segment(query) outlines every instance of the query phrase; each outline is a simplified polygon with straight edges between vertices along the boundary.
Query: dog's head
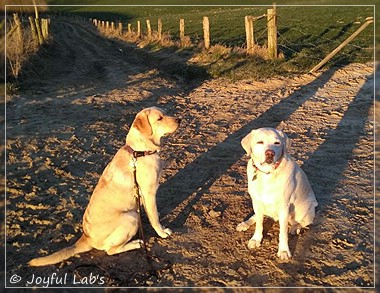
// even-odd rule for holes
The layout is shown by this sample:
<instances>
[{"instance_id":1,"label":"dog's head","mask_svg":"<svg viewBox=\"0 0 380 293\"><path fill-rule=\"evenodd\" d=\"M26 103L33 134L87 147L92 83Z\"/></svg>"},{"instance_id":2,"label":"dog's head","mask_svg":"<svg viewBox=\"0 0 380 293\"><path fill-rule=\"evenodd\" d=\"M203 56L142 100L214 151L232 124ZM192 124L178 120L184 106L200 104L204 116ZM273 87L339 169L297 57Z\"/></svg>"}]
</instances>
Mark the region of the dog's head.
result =
<instances>
[{"instance_id":1,"label":"dog's head","mask_svg":"<svg viewBox=\"0 0 380 293\"><path fill-rule=\"evenodd\" d=\"M276 164L280 162L284 155L287 154L290 147L290 140L282 131L271 128L258 128L260 129L253 130L246 136L241 141L242 146L247 153L253 160L255 165L260 169L266 172L269 172L276 168Z\"/></svg>"},{"instance_id":2,"label":"dog's head","mask_svg":"<svg viewBox=\"0 0 380 293\"><path fill-rule=\"evenodd\" d=\"M138 130L142 136L152 141L154 145L159 147L161 144L161 137L171 134L179 127L180 119L169 116L167 116L163 110L157 107L149 107L151 108L146 108L139 112L133 122L132 127Z\"/></svg>"}]
</instances>

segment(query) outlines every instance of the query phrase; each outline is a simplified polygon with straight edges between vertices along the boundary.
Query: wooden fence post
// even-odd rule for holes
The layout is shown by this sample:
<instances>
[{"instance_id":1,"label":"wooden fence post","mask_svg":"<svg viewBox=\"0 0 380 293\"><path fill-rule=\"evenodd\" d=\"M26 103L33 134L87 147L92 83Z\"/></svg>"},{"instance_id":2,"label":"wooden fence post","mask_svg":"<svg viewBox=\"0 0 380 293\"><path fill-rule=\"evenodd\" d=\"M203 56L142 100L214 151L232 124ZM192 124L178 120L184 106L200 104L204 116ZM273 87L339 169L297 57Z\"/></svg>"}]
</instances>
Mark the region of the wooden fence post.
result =
<instances>
[{"instance_id":1,"label":"wooden fence post","mask_svg":"<svg viewBox=\"0 0 380 293\"><path fill-rule=\"evenodd\" d=\"M184 19L180 19L180 40L181 46L184 46L185 40L185 21Z\"/></svg>"},{"instance_id":2,"label":"wooden fence post","mask_svg":"<svg viewBox=\"0 0 380 293\"><path fill-rule=\"evenodd\" d=\"M115 26L114 22L111 22L111 32L112 34L115 33Z\"/></svg>"},{"instance_id":3,"label":"wooden fence post","mask_svg":"<svg viewBox=\"0 0 380 293\"><path fill-rule=\"evenodd\" d=\"M35 0L32 1L33 3L35 14L35 19L39 19L39 15L38 8L36 4Z\"/></svg>"},{"instance_id":4,"label":"wooden fence post","mask_svg":"<svg viewBox=\"0 0 380 293\"><path fill-rule=\"evenodd\" d=\"M276 13L276 9L275 7L267 10L267 16L268 36L268 53L269 57L273 59L277 58L277 22L276 17L277 19Z\"/></svg>"},{"instance_id":5,"label":"wooden fence post","mask_svg":"<svg viewBox=\"0 0 380 293\"><path fill-rule=\"evenodd\" d=\"M41 19L37 18L35 20L36 27L39 43L41 45L42 45L44 41L43 38L41 28L40 20Z\"/></svg>"},{"instance_id":6,"label":"wooden fence post","mask_svg":"<svg viewBox=\"0 0 380 293\"><path fill-rule=\"evenodd\" d=\"M158 22L158 40L161 40L162 38L162 21L159 17Z\"/></svg>"},{"instance_id":7,"label":"wooden fence post","mask_svg":"<svg viewBox=\"0 0 380 293\"><path fill-rule=\"evenodd\" d=\"M151 27L150 20L146 20L147 30L147 36L150 41L152 38L152 32Z\"/></svg>"},{"instance_id":8,"label":"wooden fence post","mask_svg":"<svg viewBox=\"0 0 380 293\"><path fill-rule=\"evenodd\" d=\"M209 49L210 47L210 33L209 22L209 18L206 16L204 16L203 19L203 23L204 41L204 45L205 49Z\"/></svg>"},{"instance_id":9,"label":"wooden fence post","mask_svg":"<svg viewBox=\"0 0 380 293\"><path fill-rule=\"evenodd\" d=\"M118 34L121 35L122 35L123 31L123 25L120 21L118 24Z\"/></svg>"},{"instance_id":10,"label":"wooden fence post","mask_svg":"<svg viewBox=\"0 0 380 293\"><path fill-rule=\"evenodd\" d=\"M41 18L41 33L44 40L48 39L47 38L46 30L45 19L43 18Z\"/></svg>"},{"instance_id":11,"label":"wooden fence post","mask_svg":"<svg viewBox=\"0 0 380 293\"><path fill-rule=\"evenodd\" d=\"M247 50L247 54L253 54L254 45L255 45L254 41L253 28L253 21L252 16L248 15L246 16L245 17L245 28L246 34Z\"/></svg>"},{"instance_id":12,"label":"wooden fence post","mask_svg":"<svg viewBox=\"0 0 380 293\"><path fill-rule=\"evenodd\" d=\"M34 16L30 16L28 17L30 25L30 26L32 37L34 44L35 47L38 47L39 42L36 26L35 21L33 17Z\"/></svg>"},{"instance_id":13,"label":"wooden fence post","mask_svg":"<svg viewBox=\"0 0 380 293\"><path fill-rule=\"evenodd\" d=\"M41 19L41 29L42 35L44 40L47 40L48 36L48 20L46 19Z\"/></svg>"},{"instance_id":14,"label":"wooden fence post","mask_svg":"<svg viewBox=\"0 0 380 293\"><path fill-rule=\"evenodd\" d=\"M50 18L49 18L47 19L46 20L46 28L47 36L49 36L50 30Z\"/></svg>"},{"instance_id":15,"label":"wooden fence post","mask_svg":"<svg viewBox=\"0 0 380 293\"><path fill-rule=\"evenodd\" d=\"M109 21L106 21L105 33L108 34L109 32L109 25L110 27Z\"/></svg>"},{"instance_id":16,"label":"wooden fence post","mask_svg":"<svg viewBox=\"0 0 380 293\"><path fill-rule=\"evenodd\" d=\"M132 32L131 23L128 23L127 26L128 33L130 36Z\"/></svg>"},{"instance_id":17,"label":"wooden fence post","mask_svg":"<svg viewBox=\"0 0 380 293\"><path fill-rule=\"evenodd\" d=\"M137 21L137 34L138 38L141 38L142 35L141 30L141 22L139 21Z\"/></svg>"},{"instance_id":18,"label":"wooden fence post","mask_svg":"<svg viewBox=\"0 0 380 293\"><path fill-rule=\"evenodd\" d=\"M17 44L18 50L21 54L22 53L24 48L23 39L23 34L21 21L18 15L19 14L14 13L13 17L14 17L15 24L17 28L16 27L17 37Z\"/></svg>"}]
</instances>

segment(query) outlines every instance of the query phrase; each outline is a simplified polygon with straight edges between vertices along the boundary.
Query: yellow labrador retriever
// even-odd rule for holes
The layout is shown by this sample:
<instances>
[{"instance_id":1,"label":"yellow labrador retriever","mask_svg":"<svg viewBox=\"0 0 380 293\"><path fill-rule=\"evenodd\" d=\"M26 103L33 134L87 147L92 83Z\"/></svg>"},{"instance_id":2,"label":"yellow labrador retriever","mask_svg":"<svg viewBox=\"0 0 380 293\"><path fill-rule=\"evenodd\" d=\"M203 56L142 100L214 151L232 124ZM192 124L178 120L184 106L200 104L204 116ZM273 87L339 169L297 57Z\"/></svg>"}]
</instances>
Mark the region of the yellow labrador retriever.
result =
<instances>
[{"instance_id":1,"label":"yellow labrador retriever","mask_svg":"<svg viewBox=\"0 0 380 293\"><path fill-rule=\"evenodd\" d=\"M290 141L283 132L272 128L262 128L251 131L241 142L242 146L250 157L247 167L248 187L248 191L251 197L255 215L237 226L237 231L245 231L252 225L256 223L254 234L248 243L248 248L252 249L260 247L263 235L263 222L264 216L268 216L279 222L280 229L278 255L281 260L288 260L292 256L289 249L288 242L288 231L292 234L299 233L301 229L312 223L315 215L315 209L317 202L313 191L305 174L294 160L288 153L290 145ZM288 223L290 224L290 230L288 230Z\"/></svg>"},{"instance_id":2,"label":"yellow labrador retriever","mask_svg":"<svg viewBox=\"0 0 380 293\"><path fill-rule=\"evenodd\" d=\"M140 190L143 205L152 226L159 236L163 238L170 236L172 232L169 228L164 228L160 223L156 203L156 193L159 183L161 168L161 162L158 152L161 146L161 137L173 133L178 127L181 120L165 115L161 109L154 107L144 109L138 113L126 138L126 143L117 153L105 169L92 195L83 217L83 234L74 245L47 256L33 259L28 264L32 266L41 266L58 263L78 253L89 251L93 248L106 251L107 254L112 255L135 249L140 248L142 243L141 239L130 241L137 232L139 226L138 221L137 204L134 192L133 160L136 160L136 177Z\"/></svg>"}]
</instances>

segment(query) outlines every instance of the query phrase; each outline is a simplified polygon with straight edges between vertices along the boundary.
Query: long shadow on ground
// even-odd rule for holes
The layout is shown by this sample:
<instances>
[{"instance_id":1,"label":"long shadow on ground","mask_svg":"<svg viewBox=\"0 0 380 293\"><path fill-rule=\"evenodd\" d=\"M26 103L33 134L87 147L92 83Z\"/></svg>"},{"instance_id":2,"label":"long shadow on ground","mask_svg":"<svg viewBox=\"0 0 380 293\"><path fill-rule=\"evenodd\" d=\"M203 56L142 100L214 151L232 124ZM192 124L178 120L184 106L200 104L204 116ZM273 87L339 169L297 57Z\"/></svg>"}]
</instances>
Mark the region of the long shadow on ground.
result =
<instances>
[{"instance_id":1,"label":"long shadow on ground","mask_svg":"<svg viewBox=\"0 0 380 293\"><path fill-rule=\"evenodd\" d=\"M226 172L228 168L239 160L244 155L244 151L240 145L240 140L253 129L263 127L275 127L285 120L322 87L328 82L336 70L334 68L327 71L311 82L281 101L234 133L230 135L223 141L205 153L201 154L198 158L181 170L174 176L160 186L158 193L158 204L164 207L159 209L161 210L161 217L168 215L179 205L184 201L188 201L184 208L175 216L171 218L171 225L179 227L183 225L191 211L193 206L219 177ZM165 198L165 205L160 202L160 198ZM193 176L194 180L190 180Z\"/></svg>"},{"instance_id":2,"label":"long shadow on ground","mask_svg":"<svg viewBox=\"0 0 380 293\"><path fill-rule=\"evenodd\" d=\"M319 178L318 182L314 183L313 188L318 197L321 204L327 203L331 198L331 196L339 183L344 177L344 172L352 156L352 151L358 144L360 138L366 135L366 124L373 115L369 113L370 109L373 104L373 74L367 77L366 82L358 92L346 111L344 115L336 128L330 131L327 138L309 158L303 165L304 171L308 174L318 174L317 178ZM334 169L327 167L334 164Z\"/></svg>"}]
</instances>

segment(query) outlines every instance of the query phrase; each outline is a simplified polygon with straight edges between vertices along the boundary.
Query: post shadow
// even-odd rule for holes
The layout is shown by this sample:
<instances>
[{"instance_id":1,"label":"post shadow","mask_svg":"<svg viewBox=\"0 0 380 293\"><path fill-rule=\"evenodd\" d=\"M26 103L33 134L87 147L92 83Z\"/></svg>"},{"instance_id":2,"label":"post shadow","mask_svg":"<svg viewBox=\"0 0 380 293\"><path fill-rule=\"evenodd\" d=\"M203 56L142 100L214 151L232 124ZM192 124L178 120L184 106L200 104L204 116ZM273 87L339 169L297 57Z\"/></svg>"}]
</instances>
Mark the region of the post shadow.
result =
<instances>
[{"instance_id":1,"label":"post shadow","mask_svg":"<svg viewBox=\"0 0 380 293\"><path fill-rule=\"evenodd\" d=\"M367 77L366 81L348 107L337 127L330 131L326 139L305 162L302 167L306 174L317 174L314 178L318 178L318 182L311 182L313 189L317 196L317 199L320 205L327 204L332 198L332 194L337 187L339 183L344 177L344 172L353 155L353 151L357 145L361 137L366 135L366 124L370 118L368 118L370 109L373 104L374 97L373 94L373 74ZM329 166L334 166L334 168L329 168Z\"/></svg>"},{"instance_id":2,"label":"post shadow","mask_svg":"<svg viewBox=\"0 0 380 293\"><path fill-rule=\"evenodd\" d=\"M350 161L352 161L353 151L357 146L361 137L366 136L366 124L371 118L369 112L374 100L373 91L374 87L373 74L368 76L365 83L358 92L348 107L342 118L335 129L331 130L327 138L304 163L302 167L306 174L313 174L309 179L318 202L317 210L324 210L322 207L331 203L334 199L334 193L345 176L344 172L348 166ZM292 251L294 251L298 241L298 234L289 238L289 243ZM299 258L304 258L307 247L299 247L298 252ZM366 176L371 176L374 181L373 168L368 170L368 174L359 174ZM335 201L342 211L346 209L343 203ZM325 217L321 216L315 222L323 223ZM352 198L356 195L348 194L343 195L348 198ZM281 266L285 269L289 264L282 264ZM312 181L313 177L315 181Z\"/></svg>"}]
</instances>

